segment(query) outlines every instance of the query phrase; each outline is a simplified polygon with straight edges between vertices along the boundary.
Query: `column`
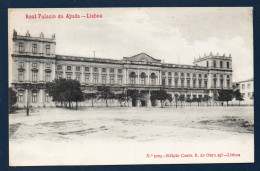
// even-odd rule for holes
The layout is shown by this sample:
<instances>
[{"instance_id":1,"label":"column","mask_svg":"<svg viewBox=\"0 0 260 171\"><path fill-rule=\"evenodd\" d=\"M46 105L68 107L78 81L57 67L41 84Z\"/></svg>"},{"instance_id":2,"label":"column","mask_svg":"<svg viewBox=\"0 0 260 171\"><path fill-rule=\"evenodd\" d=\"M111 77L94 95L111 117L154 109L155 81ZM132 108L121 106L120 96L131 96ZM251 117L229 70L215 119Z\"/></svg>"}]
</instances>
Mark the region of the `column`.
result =
<instances>
[{"instance_id":1,"label":"column","mask_svg":"<svg viewBox=\"0 0 260 171\"><path fill-rule=\"evenodd\" d=\"M44 82L44 68L43 67L44 63L40 62L39 65L39 72L38 70L39 76L39 82Z\"/></svg>"},{"instance_id":2,"label":"column","mask_svg":"<svg viewBox=\"0 0 260 171\"><path fill-rule=\"evenodd\" d=\"M44 101L43 96L43 89L40 89L39 92L39 103L41 103L41 104L44 102L43 99Z\"/></svg>"},{"instance_id":3,"label":"column","mask_svg":"<svg viewBox=\"0 0 260 171\"><path fill-rule=\"evenodd\" d=\"M139 77L140 79L139 68L137 71L137 82L135 83L140 84L140 80Z\"/></svg>"},{"instance_id":4,"label":"column","mask_svg":"<svg viewBox=\"0 0 260 171\"><path fill-rule=\"evenodd\" d=\"M148 69L147 81L147 85L150 85L150 69Z\"/></svg>"},{"instance_id":5,"label":"column","mask_svg":"<svg viewBox=\"0 0 260 171\"><path fill-rule=\"evenodd\" d=\"M85 77L84 72L84 67L81 67L81 84L84 84L85 81L84 80Z\"/></svg>"},{"instance_id":6,"label":"column","mask_svg":"<svg viewBox=\"0 0 260 171\"><path fill-rule=\"evenodd\" d=\"M51 73L51 81L55 79L55 63L51 63L52 70Z\"/></svg>"},{"instance_id":7,"label":"column","mask_svg":"<svg viewBox=\"0 0 260 171\"><path fill-rule=\"evenodd\" d=\"M93 70L94 68L93 67L89 67L90 74L89 77L90 80L89 81L90 84L93 84Z\"/></svg>"},{"instance_id":8,"label":"column","mask_svg":"<svg viewBox=\"0 0 260 171\"><path fill-rule=\"evenodd\" d=\"M30 65L31 63L30 62L26 62L26 71L25 80L26 82L30 82L30 72L31 74L30 69Z\"/></svg>"}]
</instances>

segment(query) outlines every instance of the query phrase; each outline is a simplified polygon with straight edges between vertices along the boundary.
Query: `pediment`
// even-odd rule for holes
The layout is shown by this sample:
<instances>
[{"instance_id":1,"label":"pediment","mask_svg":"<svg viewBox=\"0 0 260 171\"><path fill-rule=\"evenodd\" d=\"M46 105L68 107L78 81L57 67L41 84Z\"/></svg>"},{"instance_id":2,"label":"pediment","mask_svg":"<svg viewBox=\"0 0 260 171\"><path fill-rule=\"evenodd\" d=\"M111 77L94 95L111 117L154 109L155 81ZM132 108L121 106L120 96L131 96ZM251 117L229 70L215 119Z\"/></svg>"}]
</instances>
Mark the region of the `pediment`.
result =
<instances>
[{"instance_id":1,"label":"pediment","mask_svg":"<svg viewBox=\"0 0 260 171\"><path fill-rule=\"evenodd\" d=\"M141 62L146 62L157 63L161 63L161 60L156 59L150 56L145 53L141 53L134 56L130 57L125 57L122 59L126 61Z\"/></svg>"}]
</instances>

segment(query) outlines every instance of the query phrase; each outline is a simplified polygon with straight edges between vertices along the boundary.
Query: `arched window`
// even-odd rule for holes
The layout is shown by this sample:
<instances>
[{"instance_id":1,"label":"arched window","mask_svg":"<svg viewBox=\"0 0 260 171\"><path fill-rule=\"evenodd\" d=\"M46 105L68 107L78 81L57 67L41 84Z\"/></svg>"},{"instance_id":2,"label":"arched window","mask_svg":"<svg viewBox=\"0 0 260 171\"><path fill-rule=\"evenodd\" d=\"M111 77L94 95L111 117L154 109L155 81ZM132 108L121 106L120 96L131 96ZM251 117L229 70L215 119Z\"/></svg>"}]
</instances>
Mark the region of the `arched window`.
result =
<instances>
[{"instance_id":1,"label":"arched window","mask_svg":"<svg viewBox=\"0 0 260 171\"><path fill-rule=\"evenodd\" d=\"M130 78L130 84L136 84L136 76L135 72L131 72L129 76Z\"/></svg>"},{"instance_id":2,"label":"arched window","mask_svg":"<svg viewBox=\"0 0 260 171\"><path fill-rule=\"evenodd\" d=\"M18 94L18 102L23 102L24 96L24 92L23 91L19 91Z\"/></svg>"},{"instance_id":3,"label":"arched window","mask_svg":"<svg viewBox=\"0 0 260 171\"><path fill-rule=\"evenodd\" d=\"M216 61L213 61L213 67L216 68Z\"/></svg>"},{"instance_id":4,"label":"arched window","mask_svg":"<svg viewBox=\"0 0 260 171\"><path fill-rule=\"evenodd\" d=\"M229 68L229 62L227 62L227 68Z\"/></svg>"},{"instance_id":5,"label":"arched window","mask_svg":"<svg viewBox=\"0 0 260 171\"><path fill-rule=\"evenodd\" d=\"M151 76L151 85L156 85L156 77L155 73L152 73Z\"/></svg>"},{"instance_id":6,"label":"arched window","mask_svg":"<svg viewBox=\"0 0 260 171\"><path fill-rule=\"evenodd\" d=\"M221 60L220 62L220 68L224 67L223 66L223 62Z\"/></svg>"},{"instance_id":7,"label":"arched window","mask_svg":"<svg viewBox=\"0 0 260 171\"><path fill-rule=\"evenodd\" d=\"M141 84L144 85L146 84L146 75L143 71L141 74Z\"/></svg>"},{"instance_id":8,"label":"arched window","mask_svg":"<svg viewBox=\"0 0 260 171\"><path fill-rule=\"evenodd\" d=\"M32 102L35 103L37 102L37 91L32 91Z\"/></svg>"},{"instance_id":9,"label":"arched window","mask_svg":"<svg viewBox=\"0 0 260 171\"><path fill-rule=\"evenodd\" d=\"M209 62L207 60L206 65L208 68L209 66Z\"/></svg>"}]
</instances>

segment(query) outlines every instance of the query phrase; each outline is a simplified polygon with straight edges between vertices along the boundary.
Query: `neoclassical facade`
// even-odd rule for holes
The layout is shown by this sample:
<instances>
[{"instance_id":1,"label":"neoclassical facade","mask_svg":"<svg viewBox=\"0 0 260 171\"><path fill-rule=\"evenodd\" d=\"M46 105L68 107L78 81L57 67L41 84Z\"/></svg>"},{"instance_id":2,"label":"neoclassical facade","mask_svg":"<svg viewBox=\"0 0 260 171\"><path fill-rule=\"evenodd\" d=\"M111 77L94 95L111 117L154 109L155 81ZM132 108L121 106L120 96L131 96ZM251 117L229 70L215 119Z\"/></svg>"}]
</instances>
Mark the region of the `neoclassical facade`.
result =
<instances>
[{"instance_id":1,"label":"neoclassical facade","mask_svg":"<svg viewBox=\"0 0 260 171\"><path fill-rule=\"evenodd\" d=\"M84 92L95 92L98 85L105 85L109 86L117 93L131 89L135 89L146 92L147 96L139 103L143 106L150 105L149 95L151 90L158 90L162 88L173 94L177 93L191 98L195 97L200 98L207 96L212 96L216 90L223 89L232 89L232 60L231 56L209 54L194 60L193 65L184 65L165 63L144 53L141 53L131 57L124 57L120 60L106 59L90 57L82 57L62 55L56 55L55 50L56 43L54 34L51 38L45 38L42 32L39 37L32 37L28 31L24 36L18 35L14 29L13 34L13 50L11 55L12 59L12 78L11 82L13 87L17 92L18 99L17 106L24 107L28 103L32 106L40 107L43 106L53 106L55 105L45 88L46 82L52 81L56 78L76 79L80 82Z\"/></svg>"}]
</instances>

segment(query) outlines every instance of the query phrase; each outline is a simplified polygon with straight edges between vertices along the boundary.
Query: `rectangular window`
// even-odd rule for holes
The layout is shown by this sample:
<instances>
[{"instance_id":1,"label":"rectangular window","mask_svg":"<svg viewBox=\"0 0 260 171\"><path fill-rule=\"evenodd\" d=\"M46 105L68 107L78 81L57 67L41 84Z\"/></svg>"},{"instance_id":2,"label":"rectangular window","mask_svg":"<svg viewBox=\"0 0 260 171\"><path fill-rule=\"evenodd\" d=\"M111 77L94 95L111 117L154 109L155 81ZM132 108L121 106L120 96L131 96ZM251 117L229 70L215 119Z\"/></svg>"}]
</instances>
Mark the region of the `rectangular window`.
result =
<instances>
[{"instance_id":1,"label":"rectangular window","mask_svg":"<svg viewBox=\"0 0 260 171\"><path fill-rule=\"evenodd\" d=\"M220 87L221 85L221 89L223 89L223 80L220 80L220 85L221 83Z\"/></svg>"},{"instance_id":2,"label":"rectangular window","mask_svg":"<svg viewBox=\"0 0 260 171\"><path fill-rule=\"evenodd\" d=\"M162 71L162 75L165 75L165 73L166 72Z\"/></svg>"},{"instance_id":3,"label":"rectangular window","mask_svg":"<svg viewBox=\"0 0 260 171\"><path fill-rule=\"evenodd\" d=\"M168 72L168 76L171 76L171 72Z\"/></svg>"},{"instance_id":4,"label":"rectangular window","mask_svg":"<svg viewBox=\"0 0 260 171\"><path fill-rule=\"evenodd\" d=\"M37 52L37 44L33 44L32 51L33 54L36 54Z\"/></svg>"},{"instance_id":5,"label":"rectangular window","mask_svg":"<svg viewBox=\"0 0 260 171\"><path fill-rule=\"evenodd\" d=\"M196 88L196 80L194 78L193 83L193 88Z\"/></svg>"},{"instance_id":6,"label":"rectangular window","mask_svg":"<svg viewBox=\"0 0 260 171\"><path fill-rule=\"evenodd\" d=\"M20 68L24 67L24 62L19 62L19 67L22 67Z\"/></svg>"},{"instance_id":7,"label":"rectangular window","mask_svg":"<svg viewBox=\"0 0 260 171\"><path fill-rule=\"evenodd\" d=\"M156 79L155 78L151 78L151 83L152 85L156 85Z\"/></svg>"},{"instance_id":8,"label":"rectangular window","mask_svg":"<svg viewBox=\"0 0 260 171\"><path fill-rule=\"evenodd\" d=\"M181 79L181 86L183 89L184 85L184 79Z\"/></svg>"},{"instance_id":9,"label":"rectangular window","mask_svg":"<svg viewBox=\"0 0 260 171\"><path fill-rule=\"evenodd\" d=\"M220 62L220 68L224 67L223 66L223 62L221 60Z\"/></svg>"},{"instance_id":10,"label":"rectangular window","mask_svg":"<svg viewBox=\"0 0 260 171\"><path fill-rule=\"evenodd\" d=\"M247 89L250 89L251 87L250 83L247 84Z\"/></svg>"},{"instance_id":11,"label":"rectangular window","mask_svg":"<svg viewBox=\"0 0 260 171\"><path fill-rule=\"evenodd\" d=\"M19 71L18 76L18 81L24 81L24 72L23 71Z\"/></svg>"},{"instance_id":12,"label":"rectangular window","mask_svg":"<svg viewBox=\"0 0 260 171\"><path fill-rule=\"evenodd\" d=\"M50 68L50 63L46 63L45 66L46 68Z\"/></svg>"},{"instance_id":13,"label":"rectangular window","mask_svg":"<svg viewBox=\"0 0 260 171\"><path fill-rule=\"evenodd\" d=\"M193 75L193 78L197 77L196 76L195 72Z\"/></svg>"},{"instance_id":14,"label":"rectangular window","mask_svg":"<svg viewBox=\"0 0 260 171\"><path fill-rule=\"evenodd\" d=\"M118 69L118 73L122 73L122 69Z\"/></svg>"},{"instance_id":15,"label":"rectangular window","mask_svg":"<svg viewBox=\"0 0 260 171\"><path fill-rule=\"evenodd\" d=\"M57 65L57 70L62 70L62 65Z\"/></svg>"},{"instance_id":16,"label":"rectangular window","mask_svg":"<svg viewBox=\"0 0 260 171\"><path fill-rule=\"evenodd\" d=\"M18 102L23 102L23 97L24 99L23 92L19 92L18 95Z\"/></svg>"},{"instance_id":17,"label":"rectangular window","mask_svg":"<svg viewBox=\"0 0 260 171\"><path fill-rule=\"evenodd\" d=\"M203 75L199 74L199 78L203 77L201 76Z\"/></svg>"},{"instance_id":18,"label":"rectangular window","mask_svg":"<svg viewBox=\"0 0 260 171\"><path fill-rule=\"evenodd\" d=\"M251 94L252 93L248 92L248 98L250 98Z\"/></svg>"},{"instance_id":19,"label":"rectangular window","mask_svg":"<svg viewBox=\"0 0 260 171\"><path fill-rule=\"evenodd\" d=\"M122 76L118 76L118 84L121 85L122 85Z\"/></svg>"},{"instance_id":20,"label":"rectangular window","mask_svg":"<svg viewBox=\"0 0 260 171\"><path fill-rule=\"evenodd\" d=\"M90 78L89 75L85 75L85 83L89 83L90 82Z\"/></svg>"},{"instance_id":21,"label":"rectangular window","mask_svg":"<svg viewBox=\"0 0 260 171\"><path fill-rule=\"evenodd\" d=\"M81 78L81 75L79 74L76 75L76 80L80 82Z\"/></svg>"},{"instance_id":22,"label":"rectangular window","mask_svg":"<svg viewBox=\"0 0 260 171\"><path fill-rule=\"evenodd\" d=\"M181 73L181 77L185 76L184 75L184 73Z\"/></svg>"},{"instance_id":23,"label":"rectangular window","mask_svg":"<svg viewBox=\"0 0 260 171\"><path fill-rule=\"evenodd\" d=\"M175 79L175 87L178 87L178 79Z\"/></svg>"},{"instance_id":24,"label":"rectangular window","mask_svg":"<svg viewBox=\"0 0 260 171\"><path fill-rule=\"evenodd\" d=\"M204 87L207 88L208 84L207 86L207 81L204 81Z\"/></svg>"},{"instance_id":25,"label":"rectangular window","mask_svg":"<svg viewBox=\"0 0 260 171\"><path fill-rule=\"evenodd\" d=\"M216 78L215 80L214 78L214 88L216 88L217 82Z\"/></svg>"},{"instance_id":26,"label":"rectangular window","mask_svg":"<svg viewBox=\"0 0 260 171\"><path fill-rule=\"evenodd\" d=\"M175 72L175 76L178 76L178 72Z\"/></svg>"},{"instance_id":27,"label":"rectangular window","mask_svg":"<svg viewBox=\"0 0 260 171\"><path fill-rule=\"evenodd\" d=\"M168 85L171 86L172 86L172 79L168 79Z\"/></svg>"},{"instance_id":28,"label":"rectangular window","mask_svg":"<svg viewBox=\"0 0 260 171\"><path fill-rule=\"evenodd\" d=\"M68 73L66 79L72 79L72 74Z\"/></svg>"},{"instance_id":29,"label":"rectangular window","mask_svg":"<svg viewBox=\"0 0 260 171\"><path fill-rule=\"evenodd\" d=\"M135 84L135 77L130 77L130 82L131 84Z\"/></svg>"},{"instance_id":30,"label":"rectangular window","mask_svg":"<svg viewBox=\"0 0 260 171\"><path fill-rule=\"evenodd\" d=\"M23 52L24 50L24 43L20 42L19 43L19 52Z\"/></svg>"},{"instance_id":31,"label":"rectangular window","mask_svg":"<svg viewBox=\"0 0 260 171\"><path fill-rule=\"evenodd\" d=\"M110 84L114 84L114 76L110 76Z\"/></svg>"},{"instance_id":32,"label":"rectangular window","mask_svg":"<svg viewBox=\"0 0 260 171\"><path fill-rule=\"evenodd\" d=\"M229 62L227 62L227 68L229 68Z\"/></svg>"},{"instance_id":33,"label":"rectangular window","mask_svg":"<svg viewBox=\"0 0 260 171\"><path fill-rule=\"evenodd\" d=\"M94 72L98 72L98 68L95 67L94 70Z\"/></svg>"},{"instance_id":34,"label":"rectangular window","mask_svg":"<svg viewBox=\"0 0 260 171\"><path fill-rule=\"evenodd\" d=\"M144 85L145 85L145 77L141 77L141 84Z\"/></svg>"},{"instance_id":35,"label":"rectangular window","mask_svg":"<svg viewBox=\"0 0 260 171\"><path fill-rule=\"evenodd\" d=\"M103 75L102 78L102 84L106 84L106 76Z\"/></svg>"},{"instance_id":36,"label":"rectangular window","mask_svg":"<svg viewBox=\"0 0 260 171\"><path fill-rule=\"evenodd\" d=\"M230 89L230 80L227 80L227 88Z\"/></svg>"},{"instance_id":37,"label":"rectangular window","mask_svg":"<svg viewBox=\"0 0 260 171\"><path fill-rule=\"evenodd\" d=\"M62 74L61 73L57 73L57 79L58 79L62 78Z\"/></svg>"},{"instance_id":38,"label":"rectangular window","mask_svg":"<svg viewBox=\"0 0 260 171\"><path fill-rule=\"evenodd\" d=\"M76 66L76 71L80 71L80 66Z\"/></svg>"},{"instance_id":39,"label":"rectangular window","mask_svg":"<svg viewBox=\"0 0 260 171\"><path fill-rule=\"evenodd\" d=\"M70 71L71 70L71 66L67 66L67 70Z\"/></svg>"},{"instance_id":40,"label":"rectangular window","mask_svg":"<svg viewBox=\"0 0 260 171\"><path fill-rule=\"evenodd\" d=\"M242 90L246 89L245 88L245 84L242 84Z\"/></svg>"},{"instance_id":41,"label":"rectangular window","mask_svg":"<svg viewBox=\"0 0 260 171\"><path fill-rule=\"evenodd\" d=\"M98 75L94 75L93 79L93 83L96 84L98 84Z\"/></svg>"},{"instance_id":42,"label":"rectangular window","mask_svg":"<svg viewBox=\"0 0 260 171\"><path fill-rule=\"evenodd\" d=\"M202 88L202 80L199 80L199 88Z\"/></svg>"},{"instance_id":43,"label":"rectangular window","mask_svg":"<svg viewBox=\"0 0 260 171\"><path fill-rule=\"evenodd\" d=\"M162 79L162 85L165 86L165 79Z\"/></svg>"},{"instance_id":44,"label":"rectangular window","mask_svg":"<svg viewBox=\"0 0 260 171\"><path fill-rule=\"evenodd\" d=\"M110 73L114 73L114 68L110 68Z\"/></svg>"},{"instance_id":45,"label":"rectangular window","mask_svg":"<svg viewBox=\"0 0 260 171\"><path fill-rule=\"evenodd\" d=\"M50 102L50 97L48 92L46 92L45 95L45 102Z\"/></svg>"},{"instance_id":46,"label":"rectangular window","mask_svg":"<svg viewBox=\"0 0 260 171\"><path fill-rule=\"evenodd\" d=\"M37 72L33 71L35 72L32 72L32 80L33 82L37 82Z\"/></svg>"},{"instance_id":47,"label":"rectangular window","mask_svg":"<svg viewBox=\"0 0 260 171\"><path fill-rule=\"evenodd\" d=\"M50 72L46 72L45 75L45 80L46 82L50 82Z\"/></svg>"},{"instance_id":48,"label":"rectangular window","mask_svg":"<svg viewBox=\"0 0 260 171\"><path fill-rule=\"evenodd\" d=\"M190 73L187 73L187 77L190 77Z\"/></svg>"},{"instance_id":49,"label":"rectangular window","mask_svg":"<svg viewBox=\"0 0 260 171\"><path fill-rule=\"evenodd\" d=\"M190 88L190 80L188 78L187 83L187 87Z\"/></svg>"},{"instance_id":50,"label":"rectangular window","mask_svg":"<svg viewBox=\"0 0 260 171\"><path fill-rule=\"evenodd\" d=\"M85 71L88 72L89 72L89 67L85 67Z\"/></svg>"},{"instance_id":51,"label":"rectangular window","mask_svg":"<svg viewBox=\"0 0 260 171\"><path fill-rule=\"evenodd\" d=\"M35 103L37 102L37 93L36 92L32 94L32 102Z\"/></svg>"},{"instance_id":52,"label":"rectangular window","mask_svg":"<svg viewBox=\"0 0 260 171\"><path fill-rule=\"evenodd\" d=\"M106 68L102 68L102 72L106 72Z\"/></svg>"},{"instance_id":53,"label":"rectangular window","mask_svg":"<svg viewBox=\"0 0 260 171\"><path fill-rule=\"evenodd\" d=\"M216 61L213 61L213 67L216 68Z\"/></svg>"},{"instance_id":54,"label":"rectangular window","mask_svg":"<svg viewBox=\"0 0 260 171\"><path fill-rule=\"evenodd\" d=\"M37 63L32 63L32 67L35 68L37 68Z\"/></svg>"},{"instance_id":55,"label":"rectangular window","mask_svg":"<svg viewBox=\"0 0 260 171\"><path fill-rule=\"evenodd\" d=\"M231 76L227 75L227 79L231 78L229 77Z\"/></svg>"},{"instance_id":56,"label":"rectangular window","mask_svg":"<svg viewBox=\"0 0 260 171\"><path fill-rule=\"evenodd\" d=\"M46 45L46 55L50 55L50 45Z\"/></svg>"},{"instance_id":57,"label":"rectangular window","mask_svg":"<svg viewBox=\"0 0 260 171\"><path fill-rule=\"evenodd\" d=\"M207 74L204 74L204 78L207 78Z\"/></svg>"}]
</instances>

